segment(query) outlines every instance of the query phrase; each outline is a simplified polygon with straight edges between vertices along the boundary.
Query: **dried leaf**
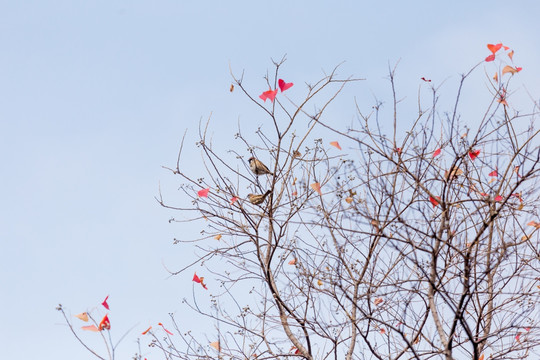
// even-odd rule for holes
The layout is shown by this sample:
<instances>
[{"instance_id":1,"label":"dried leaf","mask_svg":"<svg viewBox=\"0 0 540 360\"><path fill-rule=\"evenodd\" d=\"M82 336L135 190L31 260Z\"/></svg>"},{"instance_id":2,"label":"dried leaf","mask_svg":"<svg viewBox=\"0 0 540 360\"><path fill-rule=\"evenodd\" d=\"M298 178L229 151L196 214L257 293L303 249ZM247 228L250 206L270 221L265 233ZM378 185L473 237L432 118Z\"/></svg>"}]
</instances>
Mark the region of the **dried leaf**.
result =
<instances>
[{"instance_id":1,"label":"dried leaf","mask_svg":"<svg viewBox=\"0 0 540 360\"><path fill-rule=\"evenodd\" d=\"M531 226L532 226L538 229L540 229L540 223L535 221L531 221L526 225Z\"/></svg>"},{"instance_id":2,"label":"dried leaf","mask_svg":"<svg viewBox=\"0 0 540 360\"><path fill-rule=\"evenodd\" d=\"M512 75L522 70L522 68L521 67L517 67L515 68L508 65L503 68L502 73L503 75L507 73L511 73Z\"/></svg>"},{"instance_id":3,"label":"dried leaf","mask_svg":"<svg viewBox=\"0 0 540 360\"><path fill-rule=\"evenodd\" d=\"M74 316L85 322L88 322L89 318L87 312L82 312L84 313L81 313Z\"/></svg>"},{"instance_id":4,"label":"dried leaf","mask_svg":"<svg viewBox=\"0 0 540 360\"><path fill-rule=\"evenodd\" d=\"M314 183L310 185L312 189L318 193L320 195L322 195L320 183L316 182L317 183Z\"/></svg>"},{"instance_id":5,"label":"dried leaf","mask_svg":"<svg viewBox=\"0 0 540 360\"><path fill-rule=\"evenodd\" d=\"M296 263L296 258L294 258L287 263L290 265L295 265Z\"/></svg>"},{"instance_id":6,"label":"dried leaf","mask_svg":"<svg viewBox=\"0 0 540 360\"><path fill-rule=\"evenodd\" d=\"M498 73L496 72L493 78L495 82L498 82Z\"/></svg>"},{"instance_id":7,"label":"dried leaf","mask_svg":"<svg viewBox=\"0 0 540 360\"><path fill-rule=\"evenodd\" d=\"M234 84L231 84L230 87L230 92L232 93L234 90Z\"/></svg>"},{"instance_id":8,"label":"dried leaf","mask_svg":"<svg viewBox=\"0 0 540 360\"><path fill-rule=\"evenodd\" d=\"M429 79L425 79L427 78L423 77L420 79L426 82L431 82L431 80Z\"/></svg>"},{"instance_id":9,"label":"dried leaf","mask_svg":"<svg viewBox=\"0 0 540 360\"><path fill-rule=\"evenodd\" d=\"M214 239L219 241L221 239L222 235L221 234L217 234L219 235L214 236Z\"/></svg>"},{"instance_id":10,"label":"dried leaf","mask_svg":"<svg viewBox=\"0 0 540 360\"><path fill-rule=\"evenodd\" d=\"M378 305L384 302L384 300L383 299L379 297L380 298L376 298L374 301L374 304L377 305Z\"/></svg>"},{"instance_id":11,"label":"dried leaf","mask_svg":"<svg viewBox=\"0 0 540 360\"><path fill-rule=\"evenodd\" d=\"M513 50L509 52L508 55L511 60L513 60L514 50Z\"/></svg>"},{"instance_id":12,"label":"dried leaf","mask_svg":"<svg viewBox=\"0 0 540 360\"><path fill-rule=\"evenodd\" d=\"M323 284L323 283L319 278L317 281L317 285L320 286L324 285Z\"/></svg>"},{"instance_id":13,"label":"dried leaf","mask_svg":"<svg viewBox=\"0 0 540 360\"><path fill-rule=\"evenodd\" d=\"M209 345L215 349L219 352L220 352L220 345L219 341L215 341L217 342L213 342L209 344Z\"/></svg>"},{"instance_id":14,"label":"dried leaf","mask_svg":"<svg viewBox=\"0 0 540 360\"><path fill-rule=\"evenodd\" d=\"M353 199L352 197L348 197L346 199L345 197L345 201L349 204L352 203Z\"/></svg>"}]
</instances>

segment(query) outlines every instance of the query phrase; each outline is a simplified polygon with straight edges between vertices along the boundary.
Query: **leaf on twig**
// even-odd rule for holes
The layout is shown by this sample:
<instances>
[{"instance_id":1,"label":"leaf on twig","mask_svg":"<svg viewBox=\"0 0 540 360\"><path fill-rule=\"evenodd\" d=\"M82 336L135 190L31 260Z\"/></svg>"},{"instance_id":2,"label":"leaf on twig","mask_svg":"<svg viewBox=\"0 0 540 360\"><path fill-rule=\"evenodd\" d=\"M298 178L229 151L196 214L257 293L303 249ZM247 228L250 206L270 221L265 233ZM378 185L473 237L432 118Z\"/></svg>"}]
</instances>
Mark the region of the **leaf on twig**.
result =
<instances>
[{"instance_id":1,"label":"leaf on twig","mask_svg":"<svg viewBox=\"0 0 540 360\"><path fill-rule=\"evenodd\" d=\"M89 319L88 314L87 312L85 312L75 315L74 316L85 322L88 322Z\"/></svg>"},{"instance_id":2,"label":"leaf on twig","mask_svg":"<svg viewBox=\"0 0 540 360\"><path fill-rule=\"evenodd\" d=\"M206 188L206 189L199 190L197 194L198 194L199 197L208 197L208 195L210 188Z\"/></svg>"},{"instance_id":3,"label":"leaf on twig","mask_svg":"<svg viewBox=\"0 0 540 360\"><path fill-rule=\"evenodd\" d=\"M165 328L163 324L161 322L157 324L160 325L163 329L164 331L170 335L173 335L173 333Z\"/></svg>"},{"instance_id":4,"label":"leaf on twig","mask_svg":"<svg viewBox=\"0 0 540 360\"><path fill-rule=\"evenodd\" d=\"M431 196L430 195L429 200L431 203L433 207L435 207L439 205L440 197L436 196L435 198Z\"/></svg>"},{"instance_id":5,"label":"leaf on twig","mask_svg":"<svg viewBox=\"0 0 540 360\"><path fill-rule=\"evenodd\" d=\"M282 93L294 85L291 81L291 83L286 83L284 80L280 79L279 78L278 83L279 87Z\"/></svg>"},{"instance_id":6,"label":"leaf on twig","mask_svg":"<svg viewBox=\"0 0 540 360\"><path fill-rule=\"evenodd\" d=\"M260 100L261 98L265 103L267 99L270 99L271 102L275 102L274 101L277 94L277 89L275 90L271 90L271 89L269 90L264 92L259 96Z\"/></svg>"},{"instance_id":7,"label":"leaf on twig","mask_svg":"<svg viewBox=\"0 0 540 360\"><path fill-rule=\"evenodd\" d=\"M441 149L439 148L435 150L433 154L433 157L435 157L441 154Z\"/></svg>"},{"instance_id":8,"label":"leaf on twig","mask_svg":"<svg viewBox=\"0 0 540 360\"><path fill-rule=\"evenodd\" d=\"M108 316L109 315L105 315L99 324L98 328L99 328L100 331L105 330L103 329L109 330L111 327L110 322Z\"/></svg>"},{"instance_id":9,"label":"leaf on twig","mask_svg":"<svg viewBox=\"0 0 540 360\"><path fill-rule=\"evenodd\" d=\"M295 265L296 263L296 258L294 258L287 263L290 265Z\"/></svg>"},{"instance_id":10,"label":"leaf on twig","mask_svg":"<svg viewBox=\"0 0 540 360\"><path fill-rule=\"evenodd\" d=\"M521 71L522 69L522 67L515 67L515 68L508 65L503 68L502 73L503 75L507 73L511 73L513 75Z\"/></svg>"},{"instance_id":11,"label":"leaf on twig","mask_svg":"<svg viewBox=\"0 0 540 360\"><path fill-rule=\"evenodd\" d=\"M221 234L217 234L219 235L214 236L214 239L219 241L221 239L222 235Z\"/></svg>"},{"instance_id":12,"label":"leaf on twig","mask_svg":"<svg viewBox=\"0 0 540 360\"><path fill-rule=\"evenodd\" d=\"M152 326L149 327L144 331L140 334L145 335L152 329Z\"/></svg>"},{"instance_id":13,"label":"leaf on twig","mask_svg":"<svg viewBox=\"0 0 540 360\"><path fill-rule=\"evenodd\" d=\"M481 150L477 149L479 150L472 150L468 152L470 153L468 153L471 160L475 160L478 156L480 154Z\"/></svg>"},{"instance_id":14,"label":"leaf on twig","mask_svg":"<svg viewBox=\"0 0 540 360\"><path fill-rule=\"evenodd\" d=\"M218 341L216 341L209 344L209 345L219 352L220 352L221 348L220 350L220 342Z\"/></svg>"},{"instance_id":15,"label":"leaf on twig","mask_svg":"<svg viewBox=\"0 0 540 360\"><path fill-rule=\"evenodd\" d=\"M204 277L198 277L196 273L195 272L192 281L193 281L197 283L201 284L201 285L205 290L209 290L208 289L204 283Z\"/></svg>"},{"instance_id":16,"label":"leaf on twig","mask_svg":"<svg viewBox=\"0 0 540 360\"><path fill-rule=\"evenodd\" d=\"M314 183L310 185L312 189L318 193L320 195L322 195L320 183L316 182L317 183Z\"/></svg>"},{"instance_id":17,"label":"leaf on twig","mask_svg":"<svg viewBox=\"0 0 540 360\"><path fill-rule=\"evenodd\" d=\"M107 302L107 301L109 297L109 296L108 294L102 303L103 306L108 310L110 310L109 306Z\"/></svg>"},{"instance_id":18,"label":"leaf on twig","mask_svg":"<svg viewBox=\"0 0 540 360\"><path fill-rule=\"evenodd\" d=\"M81 329L87 331L99 332L100 331L95 325L91 325L89 326L82 326Z\"/></svg>"}]
</instances>

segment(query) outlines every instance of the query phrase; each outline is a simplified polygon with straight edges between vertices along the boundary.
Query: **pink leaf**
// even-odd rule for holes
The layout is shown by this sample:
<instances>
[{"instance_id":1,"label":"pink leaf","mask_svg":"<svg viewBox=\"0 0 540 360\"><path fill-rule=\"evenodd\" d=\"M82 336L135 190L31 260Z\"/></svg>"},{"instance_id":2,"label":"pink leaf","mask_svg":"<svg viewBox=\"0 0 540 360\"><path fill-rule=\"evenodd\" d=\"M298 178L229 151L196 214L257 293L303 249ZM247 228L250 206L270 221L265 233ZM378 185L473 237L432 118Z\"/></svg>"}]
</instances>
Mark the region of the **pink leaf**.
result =
<instances>
[{"instance_id":1,"label":"pink leaf","mask_svg":"<svg viewBox=\"0 0 540 360\"><path fill-rule=\"evenodd\" d=\"M206 188L206 189L199 190L197 194L198 194L199 197L208 197L208 195L210 188Z\"/></svg>"},{"instance_id":2,"label":"pink leaf","mask_svg":"<svg viewBox=\"0 0 540 360\"><path fill-rule=\"evenodd\" d=\"M91 326L84 326L80 328L84 330L86 331L90 331L97 332L101 331L94 325L89 325Z\"/></svg>"},{"instance_id":3,"label":"pink leaf","mask_svg":"<svg viewBox=\"0 0 540 360\"><path fill-rule=\"evenodd\" d=\"M269 90L262 93L259 97L260 98L266 102L267 98L268 100L269 98L272 103L274 101L277 94L277 89L275 90Z\"/></svg>"},{"instance_id":4,"label":"pink leaf","mask_svg":"<svg viewBox=\"0 0 540 360\"><path fill-rule=\"evenodd\" d=\"M238 199L239 198L235 196L231 198L230 203L232 206Z\"/></svg>"},{"instance_id":5,"label":"pink leaf","mask_svg":"<svg viewBox=\"0 0 540 360\"><path fill-rule=\"evenodd\" d=\"M494 199L495 201L499 202L503 200L503 197L501 195L497 195Z\"/></svg>"},{"instance_id":6,"label":"pink leaf","mask_svg":"<svg viewBox=\"0 0 540 360\"><path fill-rule=\"evenodd\" d=\"M280 79L279 78L278 83L279 87L282 93L294 85L291 81L291 83L286 83L284 80Z\"/></svg>"},{"instance_id":7,"label":"pink leaf","mask_svg":"<svg viewBox=\"0 0 540 360\"><path fill-rule=\"evenodd\" d=\"M440 155L441 151L440 147L439 149L435 150L434 154L433 152L433 157L435 157L439 155Z\"/></svg>"},{"instance_id":8,"label":"pink leaf","mask_svg":"<svg viewBox=\"0 0 540 360\"><path fill-rule=\"evenodd\" d=\"M497 177L498 175L498 171L496 170L493 171L488 174L490 177Z\"/></svg>"}]
</instances>

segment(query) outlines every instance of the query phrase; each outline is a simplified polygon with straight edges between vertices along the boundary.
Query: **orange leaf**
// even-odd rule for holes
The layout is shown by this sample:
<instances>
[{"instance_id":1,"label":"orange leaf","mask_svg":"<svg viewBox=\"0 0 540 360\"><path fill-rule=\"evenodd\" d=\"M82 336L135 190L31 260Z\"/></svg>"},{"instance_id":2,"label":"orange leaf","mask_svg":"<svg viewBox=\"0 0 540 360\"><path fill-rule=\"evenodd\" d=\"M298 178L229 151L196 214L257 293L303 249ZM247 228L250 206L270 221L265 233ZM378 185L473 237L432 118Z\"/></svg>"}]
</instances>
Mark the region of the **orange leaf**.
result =
<instances>
[{"instance_id":1,"label":"orange leaf","mask_svg":"<svg viewBox=\"0 0 540 360\"><path fill-rule=\"evenodd\" d=\"M345 197L345 201L349 204L352 203L353 199L352 197L348 197L346 199Z\"/></svg>"},{"instance_id":2,"label":"orange leaf","mask_svg":"<svg viewBox=\"0 0 540 360\"><path fill-rule=\"evenodd\" d=\"M480 150L472 150L468 153L471 160L475 160L478 156L480 154Z\"/></svg>"},{"instance_id":3,"label":"orange leaf","mask_svg":"<svg viewBox=\"0 0 540 360\"><path fill-rule=\"evenodd\" d=\"M498 73L496 72L493 78L495 82L498 82Z\"/></svg>"},{"instance_id":4,"label":"orange leaf","mask_svg":"<svg viewBox=\"0 0 540 360\"><path fill-rule=\"evenodd\" d=\"M378 305L384 302L384 300L383 299L379 297L380 298L376 298L374 301L374 304L377 305Z\"/></svg>"},{"instance_id":5,"label":"orange leaf","mask_svg":"<svg viewBox=\"0 0 540 360\"><path fill-rule=\"evenodd\" d=\"M482 353L479 358L479 360L484 360L484 354Z\"/></svg>"},{"instance_id":6,"label":"orange leaf","mask_svg":"<svg viewBox=\"0 0 540 360\"><path fill-rule=\"evenodd\" d=\"M508 46L504 46L503 44L503 48L505 51L510 49L509 48Z\"/></svg>"},{"instance_id":7,"label":"orange leaf","mask_svg":"<svg viewBox=\"0 0 540 360\"><path fill-rule=\"evenodd\" d=\"M100 331L105 329L108 330L111 328L110 322L108 316L109 315L105 315L101 321L98 327Z\"/></svg>"},{"instance_id":8,"label":"orange leaf","mask_svg":"<svg viewBox=\"0 0 540 360\"><path fill-rule=\"evenodd\" d=\"M199 197L207 197L209 192L210 188L206 188L206 189L199 190L198 193L197 193Z\"/></svg>"},{"instance_id":9,"label":"orange leaf","mask_svg":"<svg viewBox=\"0 0 540 360\"><path fill-rule=\"evenodd\" d=\"M170 335L173 335L173 333L166 329L162 323L161 322L157 324L160 325L163 329L164 331Z\"/></svg>"},{"instance_id":10,"label":"orange leaf","mask_svg":"<svg viewBox=\"0 0 540 360\"><path fill-rule=\"evenodd\" d=\"M434 207L438 206L439 205L440 197L436 196L436 198L434 198L430 196L429 199L431 203L433 206Z\"/></svg>"},{"instance_id":11,"label":"orange leaf","mask_svg":"<svg viewBox=\"0 0 540 360\"><path fill-rule=\"evenodd\" d=\"M81 313L74 316L85 322L89 322L87 321L89 320L87 312L82 312L84 313Z\"/></svg>"},{"instance_id":12,"label":"orange leaf","mask_svg":"<svg viewBox=\"0 0 540 360\"><path fill-rule=\"evenodd\" d=\"M320 195L322 195L320 183L316 182L317 183L314 183L310 185L312 189L318 193Z\"/></svg>"},{"instance_id":13,"label":"orange leaf","mask_svg":"<svg viewBox=\"0 0 540 360\"><path fill-rule=\"evenodd\" d=\"M204 277L198 277L196 273L195 272L192 281L196 282L197 283L201 284L201 285L204 289L208 290L206 286L203 281L204 281Z\"/></svg>"},{"instance_id":14,"label":"orange leaf","mask_svg":"<svg viewBox=\"0 0 540 360\"><path fill-rule=\"evenodd\" d=\"M488 49L494 54L501 49L502 45L502 43L500 43L495 45L491 44L487 44Z\"/></svg>"},{"instance_id":15,"label":"orange leaf","mask_svg":"<svg viewBox=\"0 0 540 360\"><path fill-rule=\"evenodd\" d=\"M511 60L513 60L514 51L513 50L509 52L508 55Z\"/></svg>"},{"instance_id":16,"label":"orange leaf","mask_svg":"<svg viewBox=\"0 0 540 360\"><path fill-rule=\"evenodd\" d=\"M151 330L152 326L151 326L148 328L143 332L142 331L142 335L145 335Z\"/></svg>"},{"instance_id":17,"label":"orange leaf","mask_svg":"<svg viewBox=\"0 0 540 360\"><path fill-rule=\"evenodd\" d=\"M294 191L291 195L295 197L297 196L297 191Z\"/></svg>"},{"instance_id":18,"label":"orange leaf","mask_svg":"<svg viewBox=\"0 0 540 360\"><path fill-rule=\"evenodd\" d=\"M440 147L439 149L435 150L434 154L433 152L433 157L435 157L439 155L440 155L441 151Z\"/></svg>"},{"instance_id":19,"label":"orange leaf","mask_svg":"<svg viewBox=\"0 0 540 360\"><path fill-rule=\"evenodd\" d=\"M317 284L318 286L322 286L323 284L323 282L319 279L318 281L317 279Z\"/></svg>"},{"instance_id":20,"label":"orange leaf","mask_svg":"<svg viewBox=\"0 0 540 360\"><path fill-rule=\"evenodd\" d=\"M214 239L219 241L221 239L222 235L221 234L217 234L219 235L214 236Z\"/></svg>"},{"instance_id":21,"label":"orange leaf","mask_svg":"<svg viewBox=\"0 0 540 360\"><path fill-rule=\"evenodd\" d=\"M337 141L334 141L330 142L330 144L331 145L339 149L339 150L343 150L342 149L338 142Z\"/></svg>"},{"instance_id":22,"label":"orange leaf","mask_svg":"<svg viewBox=\"0 0 540 360\"><path fill-rule=\"evenodd\" d=\"M84 326L80 328L84 330L86 331L90 331L97 332L101 331L94 325L89 325L91 326Z\"/></svg>"},{"instance_id":23,"label":"orange leaf","mask_svg":"<svg viewBox=\"0 0 540 360\"><path fill-rule=\"evenodd\" d=\"M532 221L527 224L529 226L533 226L538 229L540 228L540 223L535 221Z\"/></svg>"},{"instance_id":24,"label":"orange leaf","mask_svg":"<svg viewBox=\"0 0 540 360\"><path fill-rule=\"evenodd\" d=\"M230 92L233 92L234 90L234 84L231 84L230 87Z\"/></svg>"},{"instance_id":25,"label":"orange leaf","mask_svg":"<svg viewBox=\"0 0 540 360\"><path fill-rule=\"evenodd\" d=\"M209 344L209 345L215 349L219 352L220 352L220 345L219 341L215 341L217 342L213 342Z\"/></svg>"},{"instance_id":26,"label":"orange leaf","mask_svg":"<svg viewBox=\"0 0 540 360\"><path fill-rule=\"evenodd\" d=\"M290 265L295 265L296 263L296 258L294 258L287 263Z\"/></svg>"},{"instance_id":27,"label":"orange leaf","mask_svg":"<svg viewBox=\"0 0 540 360\"><path fill-rule=\"evenodd\" d=\"M522 68L521 67L517 67L515 68L508 65L503 68L502 73L503 75L507 73L511 73L512 75L522 70Z\"/></svg>"}]
</instances>

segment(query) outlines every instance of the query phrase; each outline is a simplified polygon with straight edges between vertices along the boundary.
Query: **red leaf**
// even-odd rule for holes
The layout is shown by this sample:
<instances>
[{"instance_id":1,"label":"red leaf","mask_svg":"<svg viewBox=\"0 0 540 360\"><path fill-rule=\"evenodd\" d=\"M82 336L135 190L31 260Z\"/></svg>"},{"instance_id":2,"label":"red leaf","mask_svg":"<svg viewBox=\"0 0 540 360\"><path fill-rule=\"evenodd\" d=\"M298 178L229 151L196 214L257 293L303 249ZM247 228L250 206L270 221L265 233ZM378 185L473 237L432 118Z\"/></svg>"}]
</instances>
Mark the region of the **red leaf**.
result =
<instances>
[{"instance_id":1,"label":"red leaf","mask_svg":"<svg viewBox=\"0 0 540 360\"><path fill-rule=\"evenodd\" d=\"M105 329L108 330L111 328L110 322L108 316L109 315L105 315L101 321L98 327L100 331Z\"/></svg>"},{"instance_id":2,"label":"red leaf","mask_svg":"<svg viewBox=\"0 0 540 360\"><path fill-rule=\"evenodd\" d=\"M238 199L239 198L235 196L231 198L230 203L232 206Z\"/></svg>"},{"instance_id":3,"label":"red leaf","mask_svg":"<svg viewBox=\"0 0 540 360\"><path fill-rule=\"evenodd\" d=\"M342 149L338 142L337 141L334 141L330 142L330 144L331 145L339 149L339 150L343 150Z\"/></svg>"},{"instance_id":4,"label":"red leaf","mask_svg":"<svg viewBox=\"0 0 540 360\"><path fill-rule=\"evenodd\" d=\"M434 198L430 196L429 199L431 203L433 206L434 207L438 206L439 205L440 197L436 196L436 198Z\"/></svg>"},{"instance_id":5,"label":"red leaf","mask_svg":"<svg viewBox=\"0 0 540 360\"><path fill-rule=\"evenodd\" d=\"M107 302L107 300L109 296L108 294L107 296L103 302L102 303L103 306L108 310L110 310L109 306Z\"/></svg>"},{"instance_id":6,"label":"red leaf","mask_svg":"<svg viewBox=\"0 0 540 360\"><path fill-rule=\"evenodd\" d=\"M488 174L490 177L497 177L498 175L498 171L496 170L493 171Z\"/></svg>"},{"instance_id":7,"label":"red leaf","mask_svg":"<svg viewBox=\"0 0 540 360\"><path fill-rule=\"evenodd\" d=\"M427 78L423 77L420 79L426 82L431 82L431 80L429 79L425 79Z\"/></svg>"},{"instance_id":8,"label":"red leaf","mask_svg":"<svg viewBox=\"0 0 540 360\"><path fill-rule=\"evenodd\" d=\"M494 54L501 49L502 45L503 47L502 43L500 43L495 45L491 44L487 44L488 49Z\"/></svg>"},{"instance_id":9,"label":"red leaf","mask_svg":"<svg viewBox=\"0 0 540 360\"><path fill-rule=\"evenodd\" d=\"M497 195L494 199L495 201L499 202L503 200L503 197L501 195Z\"/></svg>"},{"instance_id":10,"label":"red leaf","mask_svg":"<svg viewBox=\"0 0 540 360\"><path fill-rule=\"evenodd\" d=\"M493 54L485 58L485 61L488 62L494 61L495 57L495 55Z\"/></svg>"},{"instance_id":11,"label":"red leaf","mask_svg":"<svg viewBox=\"0 0 540 360\"><path fill-rule=\"evenodd\" d=\"M400 148L396 148L395 151L396 153L401 154L402 153L402 149Z\"/></svg>"},{"instance_id":12,"label":"red leaf","mask_svg":"<svg viewBox=\"0 0 540 360\"><path fill-rule=\"evenodd\" d=\"M259 97L260 98L266 102L267 98L268 100L269 98L272 103L274 101L277 94L277 89L275 90L269 90L262 93Z\"/></svg>"},{"instance_id":13,"label":"red leaf","mask_svg":"<svg viewBox=\"0 0 540 360\"><path fill-rule=\"evenodd\" d=\"M291 83L286 83L284 80L280 79L279 78L278 83L279 87L282 93L294 85L291 81Z\"/></svg>"},{"instance_id":14,"label":"red leaf","mask_svg":"<svg viewBox=\"0 0 540 360\"><path fill-rule=\"evenodd\" d=\"M201 285L204 289L208 290L206 286L203 281L204 279L204 277L200 277L200 279L195 272L192 280L193 281L197 283L201 284Z\"/></svg>"},{"instance_id":15,"label":"red leaf","mask_svg":"<svg viewBox=\"0 0 540 360\"><path fill-rule=\"evenodd\" d=\"M145 335L151 330L152 326L151 326L148 328L143 332L142 331L142 335Z\"/></svg>"},{"instance_id":16,"label":"red leaf","mask_svg":"<svg viewBox=\"0 0 540 360\"><path fill-rule=\"evenodd\" d=\"M173 335L173 333L166 329L162 323L161 322L157 324L160 325L163 329L164 331L170 335Z\"/></svg>"},{"instance_id":17,"label":"red leaf","mask_svg":"<svg viewBox=\"0 0 540 360\"><path fill-rule=\"evenodd\" d=\"M480 154L480 150L472 150L468 153L471 160L475 160L478 156Z\"/></svg>"},{"instance_id":18,"label":"red leaf","mask_svg":"<svg viewBox=\"0 0 540 360\"><path fill-rule=\"evenodd\" d=\"M441 151L440 147L439 149L435 150L434 154L433 152L433 157L435 157L439 155L440 155Z\"/></svg>"},{"instance_id":19,"label":"red leaf","mask_svg":"<svg viewBox=\"0 0 540 360\"><path fill-rule=\"evenodd\" d=\"M210 188L206 188L206 189L199 190L197 194L198 194L199 197L208 197L208 195Z\"/></svg>"}]
</instances>

